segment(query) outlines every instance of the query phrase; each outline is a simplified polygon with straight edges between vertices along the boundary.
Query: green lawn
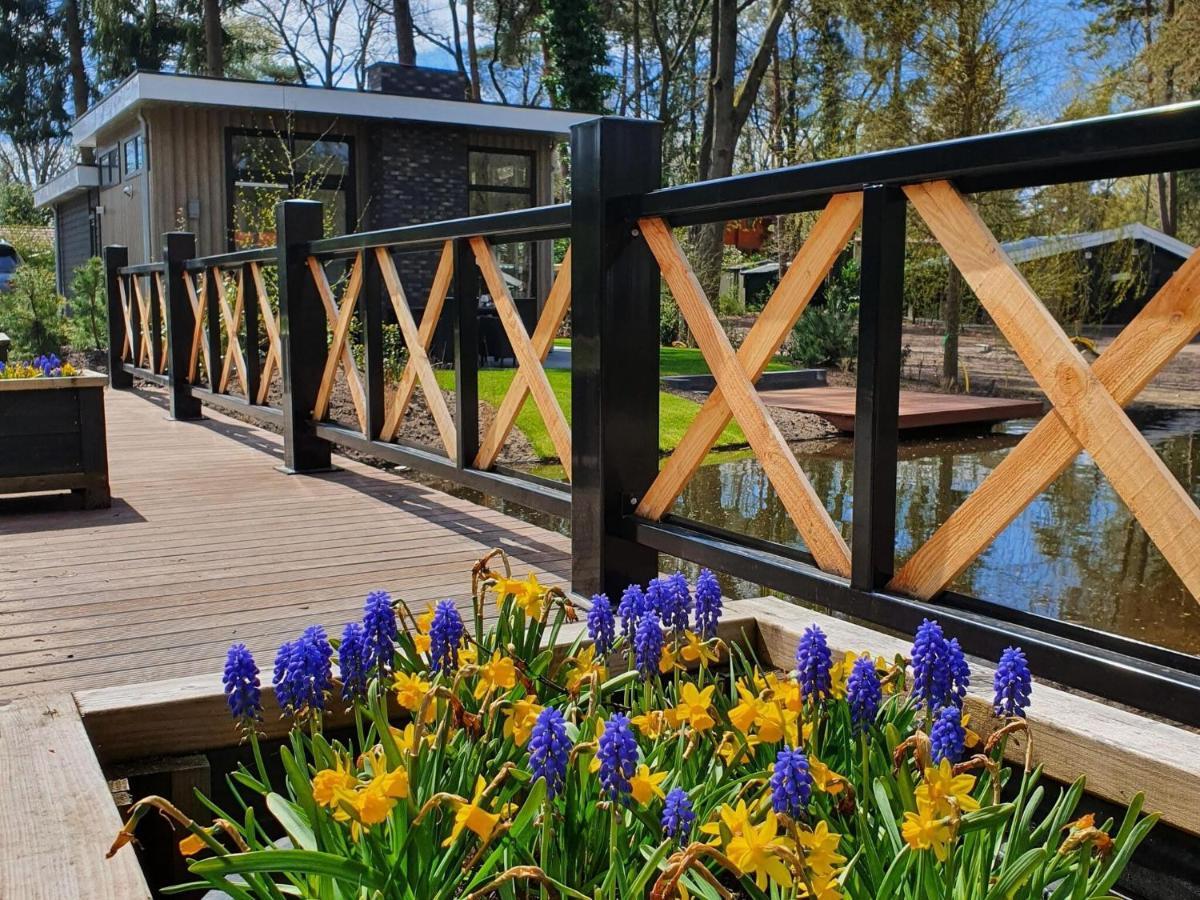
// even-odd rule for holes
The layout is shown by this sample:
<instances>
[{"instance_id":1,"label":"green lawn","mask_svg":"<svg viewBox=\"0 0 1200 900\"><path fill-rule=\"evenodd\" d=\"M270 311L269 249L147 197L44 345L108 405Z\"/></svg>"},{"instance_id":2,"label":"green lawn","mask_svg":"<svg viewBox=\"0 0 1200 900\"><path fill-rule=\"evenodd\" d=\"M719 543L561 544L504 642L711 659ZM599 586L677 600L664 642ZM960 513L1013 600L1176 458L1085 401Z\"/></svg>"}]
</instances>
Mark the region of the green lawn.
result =
<instances>
[{"instance_id":1,"label":"green lawn","mask_svg":"<svg viewBox=\"0 0 1200 900\"><path fill-rule=\"evenodd\" d=\"M674 449L699 409L697 403L660 391L659 448L664 453ZM539 456L548 459L557 457L554 448L539 412L528 396L517 418L517 426L527 437ZM494 407L498 407L515 376L515 368L479 370L479 391L481 399ZM571 373L565 370L547 370L547 378L569 423L571 416ZM716 446L731 446L745 444L745 438L737 424L733 422L724 430ZM448 391L454 388L454 370L440 369L435 373L440 385Z\"/></svg>"},{"instance_id":2,"label":"green lawn","mask_svg":"<svg viewBox=\"0 0 1200 900\"><path fill-rule=\"evenodd\" d=\"M699 348L660 347L660 372L661 376L708 374L710 370ZM791 368L786 363L772 361L767 367L768 371ZM556 347L571 347L570 338L559 338L554 341Z\"/></svg>"}]
</instances>

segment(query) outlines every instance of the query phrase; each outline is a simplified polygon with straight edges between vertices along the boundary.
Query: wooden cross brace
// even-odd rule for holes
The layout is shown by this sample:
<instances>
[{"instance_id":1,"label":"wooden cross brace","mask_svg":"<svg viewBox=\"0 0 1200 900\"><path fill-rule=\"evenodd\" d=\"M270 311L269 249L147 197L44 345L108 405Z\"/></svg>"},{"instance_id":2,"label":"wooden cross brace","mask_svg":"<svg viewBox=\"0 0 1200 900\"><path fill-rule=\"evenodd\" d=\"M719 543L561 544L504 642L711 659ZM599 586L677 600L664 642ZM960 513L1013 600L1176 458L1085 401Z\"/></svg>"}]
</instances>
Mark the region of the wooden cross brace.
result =
<instances>
[{"instance_id":1,"label":"wooden cross brace","mask_svg":"<svg viewBox=\"0 0 1200 900\"><path fill-rule=\"evenodd\" d=\"M738 352L734 350L669 226L660 217L639 220L641 231L717 383L716 388L637 508L639 514L658 519L669 508L732 416L738 422L777 493L821 569L848 578L851 558L846 542L802 470L753 385L780 346L860 222L862 210L861 193L833 197Z\"/></svg>"},{"instance_id":2,"label":"wooden cross brace","mask_svg":"<svg viewBox=\"0 0 1200 900\"><path fill-rule=\"evenodd\" d=\"M141 365L144 360L147 367L152 367L152 353L149 334L150 336L151 321L149 305L145 299L141 287L139 275L133 275L131 279L135 298L141 315L141 332L139 346L136 356L136 364Z\"/></svg>"},{"instance_id":3,"label":"wooden cross brace","mask_svg":"<svg viewBox=\"0 0 1200 900\"><path fill-rule=\"evenodd\" d=\"M503 278L493 248L483 236L470 237L472 250L518 363L518 372L513 384L515 388L518 376L532 396L544 422L567 479L571 481L571 439L568 425L551 387L542 364L545 354L538 352L532 344ZM552 344L553 333L548 337Z\"/></svg>"},{"instance_id":4,"label":"wooden cross brace","mask_svg":"<svg viewBox=\"0 0 1200 900\"><path fill-rule=\"evenodd\" d=\"M130 302L126 290L124 277L118 277L117 281L122 314L125 327L125 331L121 354L123 360L128 352L132 362L137 363L133 358L132 341L133 334Z\"/></svg>"},{"instance_id":5,"label":"wooden cross brace","mask_svg":"<svg viewBox=\"0 0 1200 900\"><path fill-rule=\"evenodd\" d=\"M345 372L360 427L366 432L365 394L347 338L363 282L364 255L361 251L356 254L342 298L341 307L336 304L322 263L314 257L308 257L309 268L325 307L327 317L333 330L333 335L312 417L319 422L326 416L337 370L340 366Z\"/></svg>"},{"instance_id":6,"label":"wooden cross brace","mask_svg":"<svg viewBox=\"0 0 1200 900\"><path fill-rule=\"evenodd\" d=\"M245 361L239 339L239 326L244 304L244 283L242 271L238 270L236 295L234 309L230 309L227 296L224 277L220 269L212 268L208 277L213 278L218 297L219 305L227 337L227 343L218 390L222 393L227 391L231 375L231 367L236 364L238 378L244 395L248 395L248 386ZM247 396L248 401L253 399Z\"/></svg>"},{"instance_id":7,"label":"wooden cross brace","mask_svg":"<svg viewBox=\"0 0 1200 900\"><path fill-rule=\"evenodd\" d=\"M553 347L554 338L562 325L571 303L571 251L568 247L530 341L532 349L540 364L544 362ZM507 439L526 398L530 393L530 383L524 369L519 368L501 403L491 424L481 442L474 465L480 469L489 469L493 466Z\"/></svg>"},{"instance_id":8,"label":"wooden cross brace","mask_svg":"<svg viewBox=\"0 0 1200 900\"><path fill-rule=\"evenodd\" d=\"M410 357L402 373L381 433L383 441L394 440L402 419L410 404L419 381L445 449L451 459L457 458L457 433L453 418L436 379L428 353L453 274L453 243L447 240L443 247L425 310L419 328L414 319L391 254L386 247L375 248L376 259Z\"/></svg>"},{"instance_id":9,"label":"wooden cross brace","mask_svg":"<svg viewBox=\"0 0 1200 900\"><path fill-rule=\"evenodd\" d=\"M159 301L160 315L161 320L165 327L168 321L167 315L166 298L161 272L155 272L154 277ZM168 347L169 341L163 339L161 352L160 356L159 371L164 373L167 369L168 359Z\"/></svg>"},{"instance_id":10,"label":"wooden cross brace","mask_svg":"<svg viewBox=\"0 0 1200 900\"><path fill-rule=\"evenodd\" d=\"M249 264L250 273L254 283L263 322L268 334L268 350L261 376L258 396L255 401L259 404L264 404L268 395L272 375L281 358L280 322L270 305L260 265L253 262Z\"/></svg>"},{"instance_id":11,"label":"wooden cross brace","mask_svg":"<svg viewBox=\"0 0 1200 900\"><path fill-rule=\"evenodd\" d=\"M1200 599L1200 511L1122 409L1200 329L1200 261L1194 253L1091 367L1032 290L975 210L950 183L943 181L904 188L905 193L1054 406L1050 413L1026 436L894 577L890 587L927 599L956 577L1083 449L1087 451L1192 594Z\"/></svg>"},{"instance_id":12,"label":"wooden cross brace","mask_svg":"<svg viewBox=\"0 0 1200 900\"><path fill-rule=\"evenodd\" d=\"M193 334L188 369L188 383L195 384L198 379L198 361L200 353L203 353L206 371L211 372L212 368L208 343L203 338L203 323L205 315L205 305L199 300L206 287L206 273L201 273L199 292L191 273L185 271L183 275L188 297L194 316Z\"/></svg>"}]
</instances>

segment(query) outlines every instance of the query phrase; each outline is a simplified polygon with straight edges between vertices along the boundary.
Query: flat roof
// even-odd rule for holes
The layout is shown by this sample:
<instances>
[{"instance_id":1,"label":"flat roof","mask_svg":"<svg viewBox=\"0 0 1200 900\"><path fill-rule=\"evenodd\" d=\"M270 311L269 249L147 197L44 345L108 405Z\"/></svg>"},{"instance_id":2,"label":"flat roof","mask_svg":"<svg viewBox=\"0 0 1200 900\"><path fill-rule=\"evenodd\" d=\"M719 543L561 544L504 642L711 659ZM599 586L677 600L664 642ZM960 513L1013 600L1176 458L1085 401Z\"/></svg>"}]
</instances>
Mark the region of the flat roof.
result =
<instances>
[{"instance_id":1,"label":"flat roof","mask_svg":"<svg viewBox=\"0 0 1200 900\"><path fill-rule=\"evenodd\" d=\"M408 121L538 133L565 138L572 126L595 117L591 114L489 103L414 97L370 91L236 80L153 72L135 72L77 119L71 129L73 143L79 147L95 147L100 129L146 105L171 103L201 106L282 111L311 114Z\"/></svg>"},{"instance_id":2,"label":"flat roof","mask_svg":"<svg viewBox=\"0 0 1200 900\"><path fill-rule=\"evenodd\" d=\"M1089 232L1050 236L1037 236L1004 243L1002 247L1013 262L1024 262L1069 252L1075 252L1124 240L1142 240L1167 252L1185 259L1190 256L1194 248L1180 240L1139 222L1133 222L1117 228Z\"/></svg>"},{"instance_id":3,"label":"flat roof","mask_svg":"<svg viewBox=\"0 0 1200 900\"><path fill-rule=\"evenodd\" d=\"M35 188L34 195L35 207L41 208L72 195L99 185L99 172L96 166L76 164L49 181Z\"/></svg>"}]
</instances>

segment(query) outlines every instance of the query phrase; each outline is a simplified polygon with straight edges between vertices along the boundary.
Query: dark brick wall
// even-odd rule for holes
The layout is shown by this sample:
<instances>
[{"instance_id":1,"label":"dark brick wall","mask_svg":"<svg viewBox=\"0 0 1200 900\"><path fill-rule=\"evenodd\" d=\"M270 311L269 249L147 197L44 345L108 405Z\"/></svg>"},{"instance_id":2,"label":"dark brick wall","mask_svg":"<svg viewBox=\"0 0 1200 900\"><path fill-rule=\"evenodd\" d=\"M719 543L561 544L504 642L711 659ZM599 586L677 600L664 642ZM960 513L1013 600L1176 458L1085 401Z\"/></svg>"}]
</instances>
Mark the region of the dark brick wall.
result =
<instances>
[{"instance_id":1,"label":"dark brick wall","mask_svg":"<svg viewBox=\"0 0 1200 900\"><path fill-rule=\"evenodd\" d=\"M407 96L461 101L466 99L468 82L465 75L455 70L446 70L415 66L407 66L396 63L378 62L369 67L366 74L368 90Z\"/></svg>"}]
</instances>

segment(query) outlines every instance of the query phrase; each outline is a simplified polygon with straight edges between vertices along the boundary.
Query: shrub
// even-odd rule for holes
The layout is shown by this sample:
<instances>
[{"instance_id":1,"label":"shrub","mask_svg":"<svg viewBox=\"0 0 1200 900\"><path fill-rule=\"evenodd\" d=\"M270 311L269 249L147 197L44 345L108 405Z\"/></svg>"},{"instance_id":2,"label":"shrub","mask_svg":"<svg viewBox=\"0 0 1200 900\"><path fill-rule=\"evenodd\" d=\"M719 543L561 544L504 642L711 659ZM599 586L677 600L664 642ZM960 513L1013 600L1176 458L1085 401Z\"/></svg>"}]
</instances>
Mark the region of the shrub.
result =
<instances>
[{"instance_id":1,"label":"shrub","mask_svg":"<svg viewBox=\"0 0 1200 900\"><path fill-rule=\"evenodd\" d=\"M101 350L107 347L107 328L106 287L102 261L97 257L93 257L75 269L71 286L71 300L69 306L68 334L72 348Z\"/></svg>"},{"instance_id":2,"label":"shrub","mask_svg":"<svg viewBox=\"0 0 1200 900\"><path fill-rule=\"evenodd\" d=\"M794 363L804 366L840 365L843 360L854 360L857 348L857 333L859 270L857 263L848 260L826 286L824 302L821 306L810 306L799 319L790 339L788 353Z\"/></svg>"},{"instance_id":3,"label":"shrub","mask_svg":"<svg viewBox=\"0 0 1200 900\"><path fill-rule=\"evenodd\" d=\"M64 300L56 291L54 272L38 266L22 265L15 272L8 290L0 294L0 331L5 331L12 340L12 349L17 356L39 356L61 352L65 339Z\"/></svg>"}]
</instances>

